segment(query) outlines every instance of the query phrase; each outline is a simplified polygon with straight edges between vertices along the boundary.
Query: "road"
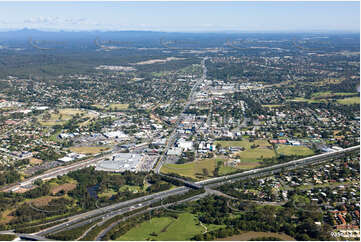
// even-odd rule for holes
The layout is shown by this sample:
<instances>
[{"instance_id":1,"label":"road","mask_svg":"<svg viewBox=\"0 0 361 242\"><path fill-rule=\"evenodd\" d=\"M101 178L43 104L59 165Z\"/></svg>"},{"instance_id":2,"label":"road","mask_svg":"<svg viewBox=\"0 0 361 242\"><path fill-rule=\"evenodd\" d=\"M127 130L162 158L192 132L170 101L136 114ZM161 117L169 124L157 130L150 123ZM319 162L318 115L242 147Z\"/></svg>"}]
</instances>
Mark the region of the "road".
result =
<instances>
[{"instance_id":1,"label":"road","mask_svg":"<svg viewBox=\"0 0 361 242\"><path fill-rule=\"evenodd\" d=\"M53 233L67 229L75 228L95 221L101 218L103 222L115 216L123 214L132 210L148 206L170 196L178 195L186 192L191 189L187 187L183 186L167 191L165 191L130 200L111 205L80 214L69 217L67 221L33 234L39 236L44 236L47 234ZM281 164L234 174L210 179L194 183L206 188L206 193L200 194L188 199L198 199L203 196L208 195L207 189L209 191L213 191L209 188L216 187L228 183L233 183L234 181L260 177L274 174L283 170L299 169L312 164L325 162L341 156L350 152L360 152L360 146L354 146L340 151L332 152L305 158Z\"/></svg>"},{"instance_id":2,"label":"road","mask_svg":"<svg viewBox=\"0 0 361 242\"><path fill-rule=\"evenodd\" d=\"M76 170L92 165L101 160L102 160L107 157L109 157L113 154L106 154L106 155L96 158L92 158L74 163L70 165L58 167L55 168L47 171L41 175L35 176L25 180L20 183L9 185L2 188L1 191L6 192L19 190L22 186L32 185L31 184L38 179L44 180L54 178L60 175L63 175Z\"/></svg>"},{"instance_id":3,"label":"road","mask_svg":"<svg viewBox=\"0 0 361 242\"><path fill-rule=\"evenodd\" d=\"M185 105L182 111L178 116L178 118L174 126L174 128L168 139L165 147L162 154L159 159L154 168L155 173L159 173L162 166L164 162L164 159L170 147L172 147L175 141L177 133L177 129L179 125L182 120L184 112L188 109L188 108L194 101L194 97L195 91L199 86L206 78L207 73L207 69L205 63L207 57L206 57L202 60L201 64L203 69L203 73L201 78L196 82L192 88Z\"/></svg>"},{"instance_id":4,"label":"road","mask_svg":"<svg viewBox=\"0 0 361 242\"><path fill-rule=\"evenodd\" d=\"M101 218L105 221L113 217L130 211L137 208L145 207L160 200L161 199L169 196L178 195L186 192L190 190L190 188L183 187L179 187L174 189L167 191L160 192L153 194L130 200L118 203L97 209L70 217L68 217L68 221L43 230L34 234L38 235L43 236L47 234L54 233L62 230L66 228L73 228L81 226L94 221Z\"/></svg>"}]
</instances>

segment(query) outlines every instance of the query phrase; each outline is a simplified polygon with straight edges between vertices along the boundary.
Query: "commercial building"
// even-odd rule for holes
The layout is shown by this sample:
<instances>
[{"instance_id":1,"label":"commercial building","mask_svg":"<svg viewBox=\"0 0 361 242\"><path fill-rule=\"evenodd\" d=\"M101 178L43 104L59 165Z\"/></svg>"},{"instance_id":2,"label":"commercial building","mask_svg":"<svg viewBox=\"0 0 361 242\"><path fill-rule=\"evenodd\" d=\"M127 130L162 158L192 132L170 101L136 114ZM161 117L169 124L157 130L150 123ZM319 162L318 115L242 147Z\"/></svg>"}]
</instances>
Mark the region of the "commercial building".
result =
<instances>
[{"instance_id":1,"label":"commercial building","mask_svg":"<svg viewBox=\"0 0 361 242\"><path fill-rule=\"evenodd\" d=\"M120 153L115 155L110 159L99 162L96 167L96 170L110 171L115 172L122 172L127 170L132 171L138 171L140 167L143 160L143 156L138 154L128 153Z\"/></svg>"}]
</instances>

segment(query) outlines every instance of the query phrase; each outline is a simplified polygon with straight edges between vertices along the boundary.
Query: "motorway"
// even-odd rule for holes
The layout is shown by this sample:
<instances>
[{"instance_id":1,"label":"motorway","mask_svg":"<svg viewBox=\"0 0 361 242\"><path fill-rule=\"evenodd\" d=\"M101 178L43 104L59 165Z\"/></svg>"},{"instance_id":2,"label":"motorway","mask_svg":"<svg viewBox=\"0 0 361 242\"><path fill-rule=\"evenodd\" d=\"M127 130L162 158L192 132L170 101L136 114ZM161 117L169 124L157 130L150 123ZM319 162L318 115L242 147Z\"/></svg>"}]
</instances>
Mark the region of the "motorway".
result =
<instances>
[{"instance_id":1,"label":"motorway","mask_svg":"<svg viewBox=\"0 0 361 242\"><path fill-rule=\"evenodd\" d=\"M4 192L15 191L19 189L23 186L31 185L34 181L38 179L45 180L57 177L57 176L66 174L72 171L76 170L81 169L94 164L99 161L111 156L111 154L107 154L97 158L90 158L86 160L81 161L65 166L61 166L47 171L43 174L36 176L32 177L14 185L14 184L6 186L0 190Z\"/></svg>"},{"instance_id":2,"label":"motorway","mask_svg":"<svg viewBox=\"0 0 361 242\"><path fill-rule=\"evenodd\" d=\"M66 229L78 227L94 221L99 219L103 219L105 221L113 217L130 211L136 209L148 206L151 204L161 200L162 198L174 195L178 195L186 192L190 190L189 188L183 186L167 191L160 192L153 194L130 200L118 203L104 207L70 217L67 217L68 221L43 230L34 234L41 236L48 234L53 233Z\"/></svg>"},{"instance_id":3,"label":"motorway","mask_svg":"<svg viewBox=\"0 0 361 242\"><path fill-rule=\"evenodd\" d=\"M113 217L137 209L144 208L167 197L185 193L191 189L191 188L184 186L169 190L118 203L69 217L67 221L49 228L43 230L33 234L40 237L53 233L78 227L83 225L88 224L100 219L104 222ZM352 152L360 152L360 146L355 146L353 147L347 148L340 151L326 153L288 162L281 164L234 174L210 179L194 183L195 184L203 187L206 189L206 193L200 194L190 198L196 200L207 195L213 191L208 188L216 187L239 180L254 178L270 175L285 170L299 169L303 167L315 164L319 164L337 158L342 157L344 154Z\"/></svg>"},{"instance_id":4,"label":"motorway","mask_svg":"<svg viewBox=\"0 0 361 242\"><path fill-rule=\"evenodd\" d=\"M168 197L185 193L191 189L187 187L183 186L167 191L165 191L146 196L115 204L73 216L68 218L68 221L43 230L39 232L35 233L35 235L42 236L67 229L75 228L95 221L99 219L103 219L103 222L115 216L120 215L133 210L148 206L163 199ZM239 180L261 177L274 174L283 170L299 169L305 166L316 164L318 164L337 158L346 153L360 151L360 146L354 146L340 151L332 152L305 158L281 164L234 174L210 179L194 183L206 188L206 193L203 195L197 195L198 198L202 197L210 193L208 188L217 187L221 185Z\"/></svg>"},{"instance_id":5,"label":"motorway","mask_svg":"<svg viewBox=\"0 0 361 242\"><path fill-rule=\"evenodd\" d=\"M174 144L176 137L177 133L177 129L183 117L183 114L193 102L194 101L194 97L195 91L199 86L206 78L207 73L207 69L205 63L205 62L207 58L207 57L203 58L201 63L203 70L202 77L196 82L192 88L185 106L184 107L182 111L178 116L178 118L175 124L174 128L167 141L166 147L164 148L163 152L155 166L153 170L157 173L159 173L162 166L167 153L170 147Z\"/></svg>"}]
</instances>

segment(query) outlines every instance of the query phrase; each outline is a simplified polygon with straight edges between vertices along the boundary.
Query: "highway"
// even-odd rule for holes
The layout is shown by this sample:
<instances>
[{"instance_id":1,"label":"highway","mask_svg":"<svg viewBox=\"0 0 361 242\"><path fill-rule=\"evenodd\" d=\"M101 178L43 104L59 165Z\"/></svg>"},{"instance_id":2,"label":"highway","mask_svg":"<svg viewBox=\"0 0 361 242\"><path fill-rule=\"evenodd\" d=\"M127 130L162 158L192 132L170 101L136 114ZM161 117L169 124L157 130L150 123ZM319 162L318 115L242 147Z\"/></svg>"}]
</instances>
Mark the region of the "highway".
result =
<instances>
[{"instance_id":1,"label":"highway","mask_svg":"<svg viewBox=\"0 0 361 242\"><path fill-rule=\"evenodd\" d=\"M23 181L19 183L6 186L0 190L4 192L15 191L22 187L23 186L30 185L35 181L38 179L45 180L57 177L57 176L66 174L72 171L78 170L94 164L99 161L111 156L111 154L107 154L97 158L90 158L86 160L81 161L65 166L56 167L56 168L49 170L40 175L32 177Z\"/></svg>"},{"instance_id":2,"label":"highway","mask_svg":"<svg viewBox=\"0 0 361 242\"><path fill-rule=\"evenodd\" d=\"M195 84L192 88L185 106L184 107L182 111L179 115L174 127L174 128L167 141L166 146L164 149L162 154L159 159L154 168L155 173L159 173L162 166L167 153L170 147L174 144L177 134L177 129L183 117L183 114L193 102L194 101L194 97L195 91L199 86L206 78L207 73L207 69L205 63L205 62L207 58L207 57L203 58L201 63L203 70L202 76Z\"/></svg>"},{"instance_id":3,"label":"highway","mask_svg":"<svg viewBox=\"0 0 361 242\"><path fill-rule=\"evenodd\" d=\"M36 233L36 235L43 236L47 234L53 233L66 229L78 227L94 221L101 218L105 221L113 217L130 211L134 209L144 207L156 202L163 198L174 195L178 195L186 192L190 190L190 189L183 186L168 191L164 191L134 199L118 203L97 209L87 212L69 217L68 216L68 221L43 230Z\"/></svg>"},{"instance_id":4,"label":"highway","mask_svg":"<svg viewBox=\"0 0 361 242\"><path fill-rule=\"evenodd\" d=\"M171 190L160 192L131 200L118 203L84 213L68 217L68 221L62 223L35 233L32 235L43 236L64 230L78 227L95 221L101 218L104 222L113 217L137 209L148 206L163 199L168 197L185 193L191 189L187 187L183 186ZM274 174L283 170L299 169L313 164L325 162L333 159L341 157L346 154L352 152L360 152L360 146L356 146L348 148L339 151L326 153L292 161L277 165L252 170L231 175L208 179L206 180L193 183L206 188L206 193L200 194L188 199L198 199L210 193L214 193L210 188L219 186L227 183L231 183L235 181L240 180L260 177Z\"/></svg>"}]
</instances>

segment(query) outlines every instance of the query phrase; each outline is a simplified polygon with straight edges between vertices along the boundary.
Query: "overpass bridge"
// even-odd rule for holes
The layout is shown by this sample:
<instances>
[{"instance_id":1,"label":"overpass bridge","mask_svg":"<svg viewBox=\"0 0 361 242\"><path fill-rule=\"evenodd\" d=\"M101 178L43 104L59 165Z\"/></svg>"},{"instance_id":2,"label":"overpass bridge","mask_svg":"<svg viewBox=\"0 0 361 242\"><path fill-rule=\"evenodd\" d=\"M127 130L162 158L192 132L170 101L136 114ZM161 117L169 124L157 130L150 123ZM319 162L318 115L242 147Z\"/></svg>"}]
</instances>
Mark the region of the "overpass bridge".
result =
<instances>
[{"instance_id":1,"label":"overpass bridge","mask_svg":"<svg viewBox=\"0 0 361 242\"><path fill-rule=\"evenodd\" d=\"M187 180L176 177L166 175L159 173L159 175L165 178L169 178L168 179L177 181L181 183L185 186L193 189L199 189L203 188L203 186Z\"/></svg>"}]
</instances>

